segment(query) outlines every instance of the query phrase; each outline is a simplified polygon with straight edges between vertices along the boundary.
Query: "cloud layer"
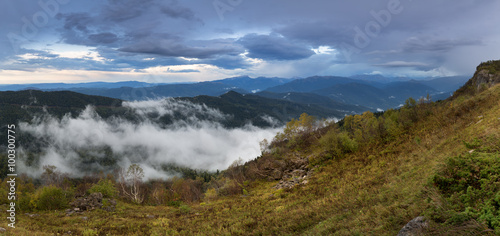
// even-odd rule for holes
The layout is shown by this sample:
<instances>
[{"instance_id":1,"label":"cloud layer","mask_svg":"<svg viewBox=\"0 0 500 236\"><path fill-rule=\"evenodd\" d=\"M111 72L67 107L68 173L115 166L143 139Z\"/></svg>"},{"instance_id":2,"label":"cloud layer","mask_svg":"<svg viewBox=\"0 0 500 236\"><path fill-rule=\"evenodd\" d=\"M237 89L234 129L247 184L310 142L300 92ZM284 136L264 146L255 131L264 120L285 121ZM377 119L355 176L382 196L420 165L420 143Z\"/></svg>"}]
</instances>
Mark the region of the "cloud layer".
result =
<instances>
[{"instance_id":1,"label":"cloud layer","mask_svg":"<svg viewBox=\"0 0 500 236\"><path fill-rule=\"evenodd\" d=\"M60 119L49 116L38 117L31 124L25 123L20 123L20 131L30 134L43 143L42 153L40 157L39 167L30 167L24 164L20 167L23 172L33 175L40 175L43 165L54 165L61 171L74 176L80 176L101 171L109 171L117 167L126 167L132 163L138 163L146 170L146 178L167 178L173 174L161 171L161 164L174 164L187 167L214 171L218 169L223 170L240 158L245 161L253 159L260 155L260 149L259 142L265 139L272 139L279 129L263 129L248 125L244 127L233 129L227 129L218 123L209 120L223 119L227 116L215 110L199 105L183 102L178 103L172 99L165 99L156 101L128 102L123 105L143 119L139 122L132 122L120 118L102 119L90 105L75 118L67 115ZM158 118L167 116L173 118L178 111L192 117L188 120L177 120L167 127L160 126ZM111 163L109 166L97 163Z\"/></svg>"}]
</instances>

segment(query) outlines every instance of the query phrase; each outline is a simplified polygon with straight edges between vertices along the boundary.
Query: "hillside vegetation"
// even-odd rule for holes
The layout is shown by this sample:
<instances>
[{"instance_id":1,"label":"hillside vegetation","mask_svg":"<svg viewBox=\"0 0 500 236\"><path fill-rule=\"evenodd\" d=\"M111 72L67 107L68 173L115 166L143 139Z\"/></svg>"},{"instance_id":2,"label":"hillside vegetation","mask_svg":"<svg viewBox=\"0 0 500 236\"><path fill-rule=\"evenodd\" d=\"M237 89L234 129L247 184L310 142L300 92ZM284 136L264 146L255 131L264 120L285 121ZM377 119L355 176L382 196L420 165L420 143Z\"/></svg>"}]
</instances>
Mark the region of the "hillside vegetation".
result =
<instances>
[{"instance_id":1,"label":"hillside vegetation","mask_svg":"<svg viewBox=\"0 0 500 236\"><path fill-rule=\"evenodd\" d=\"M427 222L426 235L500 235L500 87L494 79L478 84L483 68L479 65L477 74L450 99L438 102L408 99L402 108L375 114L370 112L347 117L338 123L323 123L304 113L298 120L293 120L269 143L263 141L263 155L247 163L235 163L228 169L220 173L193 173L190 177L140 183L140 199L127 197L123 175L97 176L77 180L65 179L64 175L48 168L41 182L23 178L18 191L20 212L16 229L8 229L7 234L20 235L45 235L60 234L89 235L395 235L409 221L418 216L424 216ZM74 197L101 191L118 202L114 211L99 209L76 214L66 214L65 209ZM43 200L55 195L62 196L60 202L49 202ZM496 78L498 72L489 70L486 76ZM2 190L0 199L6 199L7 189Z\"/></svg>"}]
</instances>

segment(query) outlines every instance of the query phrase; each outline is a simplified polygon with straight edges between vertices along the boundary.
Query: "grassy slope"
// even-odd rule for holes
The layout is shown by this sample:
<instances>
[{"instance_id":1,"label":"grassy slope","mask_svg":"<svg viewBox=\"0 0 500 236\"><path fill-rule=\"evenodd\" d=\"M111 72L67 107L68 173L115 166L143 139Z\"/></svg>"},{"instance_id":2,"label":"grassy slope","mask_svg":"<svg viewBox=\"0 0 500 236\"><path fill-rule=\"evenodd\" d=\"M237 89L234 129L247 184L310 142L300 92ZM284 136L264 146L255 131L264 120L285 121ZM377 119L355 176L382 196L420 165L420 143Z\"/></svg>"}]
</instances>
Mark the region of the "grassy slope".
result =
<instances>
[{"instance_id":1,"label":"grassy slope","mask_svg":"<svg viewBox=\"0 0 500 236\"><path fill-rule=\"evenodd\" d=\"M470 142L475 138L484 139L488 138L500 139L500 86L496 86L476 96L463 96L451 101L445 101L433 107L433 113L414 125L409 132L396 140L384 145L373 145L339 160L332 160L319 166L307 185L303 185L290 190L276 190L271 187L277 182L258 181L251 183L248 189L249 196L224 197L179 208L162 206L140 206L119 202L118 210L112 214L98 210L81 215L65 216L64 211L50 212L39 212L40 216L30 217L23 214L18 216L17 228L8 232L17 235L48 235L70 231L74 234L93 233L116 235L168 235L172 234L189 235L340 235L395 235L405 223L433 208L446 207L438 191L430 182L438 167L449 157L469 153L462 141ZM436 233L449 231L454 229L435 223L431 223L431 231ZM308 157L318 155L320 150L312 148L298 153ZM486 229L484 225L477 224L478 229ZM154 214L154 219L147 217ZM82 220L83 215L89 220Z\"/></svg>"}]
</instances>

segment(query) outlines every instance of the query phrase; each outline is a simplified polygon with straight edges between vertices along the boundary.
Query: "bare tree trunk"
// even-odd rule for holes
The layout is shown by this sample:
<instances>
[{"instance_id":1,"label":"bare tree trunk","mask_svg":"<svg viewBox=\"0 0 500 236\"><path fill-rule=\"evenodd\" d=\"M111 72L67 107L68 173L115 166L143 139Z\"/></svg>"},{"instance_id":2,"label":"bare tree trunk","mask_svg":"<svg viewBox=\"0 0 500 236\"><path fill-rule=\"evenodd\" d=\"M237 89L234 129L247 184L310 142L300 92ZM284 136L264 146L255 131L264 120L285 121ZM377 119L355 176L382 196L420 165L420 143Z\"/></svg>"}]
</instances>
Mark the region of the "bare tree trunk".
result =
<instances>
[{"instance_id":1,"label":"bare tree trunk","mask_svg":"<svg viewBox=\"0 0 500 236\"><path fill-rule=\"evenodd\" d=\"M139 204L143 202L144 198L141 187L142 182L142 178L144 175L143 170L136 164L132 164L128 169L126 174L124 170L120 170L120 185L123 193L134 202Z\"/></svg>"}]
</instances>

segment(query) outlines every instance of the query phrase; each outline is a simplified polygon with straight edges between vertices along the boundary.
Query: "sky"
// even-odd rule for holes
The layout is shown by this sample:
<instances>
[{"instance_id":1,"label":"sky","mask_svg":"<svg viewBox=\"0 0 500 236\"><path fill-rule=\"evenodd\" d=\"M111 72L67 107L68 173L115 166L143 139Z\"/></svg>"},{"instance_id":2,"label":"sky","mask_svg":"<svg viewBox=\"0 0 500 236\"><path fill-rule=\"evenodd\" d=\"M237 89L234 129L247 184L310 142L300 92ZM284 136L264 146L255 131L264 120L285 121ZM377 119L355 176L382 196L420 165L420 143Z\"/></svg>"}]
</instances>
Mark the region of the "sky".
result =
<instances>
[{"instance_id":1,"label":"sky","mask_svg":"<svg viewBox=\"0 0 500 236\"><path fill-rule=\"evenodd\" d=\"M354 1L332 0L116 0L2 0L0 6L0 84L61 82L70 83L100 81L112 82L133 80L154 83L207 81L237 76L300 78L316 75L330 75L347 76L361 74L378 74L386 76L425 77L471 75L480 62L497 59L500 54L500 1L490 0L358 0Z\"/></svg>"}]
</instances>

